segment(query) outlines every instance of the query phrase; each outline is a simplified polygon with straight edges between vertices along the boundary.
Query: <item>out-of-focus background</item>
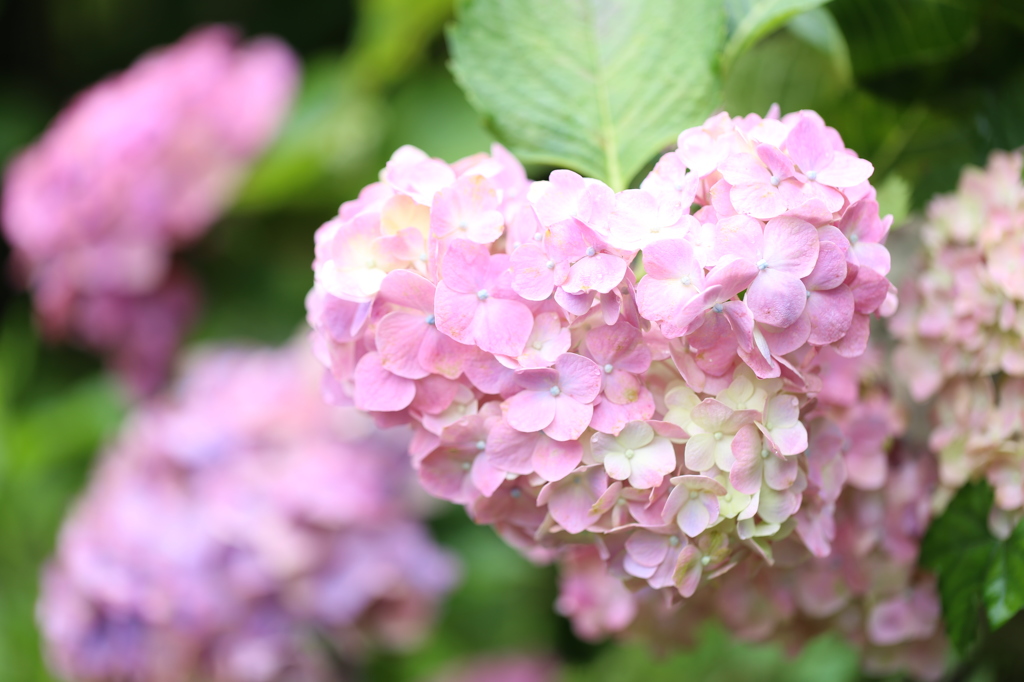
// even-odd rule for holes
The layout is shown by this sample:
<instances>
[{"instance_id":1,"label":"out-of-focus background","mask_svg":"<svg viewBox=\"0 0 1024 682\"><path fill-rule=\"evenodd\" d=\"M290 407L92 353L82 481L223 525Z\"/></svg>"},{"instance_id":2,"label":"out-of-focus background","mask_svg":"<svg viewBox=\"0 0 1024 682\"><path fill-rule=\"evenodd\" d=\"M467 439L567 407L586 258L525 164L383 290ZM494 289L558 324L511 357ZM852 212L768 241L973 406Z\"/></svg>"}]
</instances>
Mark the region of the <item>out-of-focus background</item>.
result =
<instances>
[{"instance_id":1,"label":"out-of-focus background","mask_svg":"<svg viewBox=\"0 0 1024 682\"><path fill-rule=\"evenodd\" d=\"M148 48L173 42L198 25L225 21L249 36L270 32L288 42L302 58L302 88L282 134L254 168L236 204L208 235L181 256L198 275L204 291L203 310L187 341L240 340L282 344L304 323L303 298L311 285L312 232L375 176L396 147L410 143L450 162L488 147L491 138L447 70L443 29L454 11L449 0L0 0L0 162L34 140L75 93L129 64ZM846 144L874 163L883 211L902 217L937 191L951 190L963 162L982 163L989 150L1024 144L1024 10L1015 2L838 0L784 25L738 59L725 84L730 113L763 112L775 101L786 111L813 107L841 132ZM84 484L98 447L115 431L129 402L92 354L42 341L33 324L29 298L5 275L0 298L0 682L48 681L33 616L40 567L53 548L59 520ZM440 625L421 648L404 654L379 654L367 666L369 680L425 680L452 660L485 652L537 652L566 660L570 680L737 679L856 680L857 656L840 642L825 637L793 660L778 647L736 644L720 629L710 628L693 652L659 660L639 645L595 645L579 642L552 608L556 590L553 570L533 566L484 528L473 527L459 508L442 511L432 523L438 539L463 559L465 580L444 608ZM8 261L9 247L0 240L0 261Z\"/></svg>"}]
</instances>

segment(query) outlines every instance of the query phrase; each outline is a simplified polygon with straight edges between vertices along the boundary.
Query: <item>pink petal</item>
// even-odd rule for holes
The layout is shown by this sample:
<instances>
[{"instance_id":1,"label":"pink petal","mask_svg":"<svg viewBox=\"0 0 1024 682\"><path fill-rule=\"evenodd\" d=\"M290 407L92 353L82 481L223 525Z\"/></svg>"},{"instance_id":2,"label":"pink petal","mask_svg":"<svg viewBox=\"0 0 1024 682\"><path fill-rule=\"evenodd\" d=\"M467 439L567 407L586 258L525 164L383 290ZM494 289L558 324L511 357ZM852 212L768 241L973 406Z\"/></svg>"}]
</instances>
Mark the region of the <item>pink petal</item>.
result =
<instances>
[{"instance_id":1,"label":"pink petal","mask_svg":"<svg viewBox=\"0 0 1024 682\"><path fill-rule=\"evenodd\" d=\"M480 454L473 461L470 471L470 479L479 491L484 495L488 497L494 494L506 479L506 472L494 466L486 455Z\"/></svg>"},{"instance_id":2,"label":"pink petal","mask_svg":"<svg viewBox=\"0 0 1024 682\"><path fill-rule=\"evenodd\" d=\"M458 342L469 345L475 345L473 324L477 307L480 302L476 293L462 293L449 288L446 282L441 282L437 287L434 301L435 323L438 330Z\"/></svg>"},{"instance_id":3,"label":"pink petal","mask_svg":"<svg viewBox=\"0 0 1024 682\"><path fill-rule=\"evenodd\" d=\"M503 406L507 423L515 430L527 433L539 431L548 427L555 418L556 404L559 400L546 391L522 391L506 400Z\"/></svg>"},{"instance_id":4,"label":"pink petal","mask_svg":"<svg viewBox=\"0 0 1024 682\"><path fill-rule=\"evenodd\" d=\"M486 441L487 454L494 466L504 471L517 474L524 475L533 473L533 455L538 441L541 437L538 432L530 433L523 433L512 428L502 420L494 425Z\"/></svg>"},{"instance_id":5,"label":"pink petal","mask_svg":"<svg viewBox=\"0 0 1024 682\"><path fill-rule=\"evenodd\" d=\"M710 272L705 282L706 287L721 286L719 301L724 301L733 297L748 287L758 275L759 271L754 263L746 260L738 259L725 255Z\"/></svg>"},{"instance_id":6,"label":"pink petal","mask_svg":"<svg viewBox=\"0 0 1024 682\"><path fill-rule=\"evenodd\" d=\"M412 314L395 311L383 317L378 324L376 342L382 365L385 369L399 376L411 379L420 379L431 373L419 364L418 358L419 348L428 331L436 331L426 320L426 316L422 314Z\"/></svg>"},{"instance_id":7,"label":"pink petal","mask_svg":"<svg viewBox=\"0 0 1024 682\"><path fill-rule=\"evenodd\" d=\"M562 393L584 403L592 402L600 392L602 383L602 372L598 365L588 358L574 353L566 353L559 357L555 364L555 368L558 372L558 384Z\"/></svg>"},{"instance_id":8,"label":"pink petal","mask_svg":"<svg viewBox=\"0 0 1024 682\"><path fill-rule=\"evenodd\" d=\"M705 505L698 499L689 499L683 505L676 517L676 521L683 533L692 538L706 530L712 519L711 514Z\"/></svg>"},{"instance_id":9,"label":"pink petal","mask_svg":"<svg viewBox=\"0 0 1024 682\"><path fill-rule=\"evenodd\" d=\"M808 318L810 325L809 343L816 346L822 346L837 342L846 335L851 326L854 314L854 296L846 285L842 285L837 288L825 291L812 291L807 301L804 313Z\"/></svg>"},{"instance_id":10,"label":"pink petal","mask_svg":"<svg viewBox=\"0 0 1024 682\"><path fill-rule=\"evenodd\" d=\"M669 536L654 533L645 529L640 529L633 532L625 542L625 549L633 560L644 566L656 567L664 561L668 553L669 543Z\"/></svg>"},{"instance_id":11,"label":"pink petal","mask_svg":"<svg viewBox=\"0 0 1024 682\"><path fill-rule=\"evenodd\" d=\"M806 115L801 115L800 120L791 130L785 141L784 145L789 155L798 166L801 172L820 171L828 166L832 162L834 153L824 133L824 126Z\"/></svg>"},{"instance_id":12,"label":"pink petal","mask_svg":"<svg viewBox=\"0 0 1024 682\"><path fill-rule=\"evenodd\" d=\"M711 433L692 435L686 444L684 454L684 461L687 468L693 471L706 471L714 465L715 457L715 449L716 441Z\"/></svg>"},{"instance_id":13,"label":"pink petal","mask_svg":"<svg viewBox=\"0 0 1024 682\"><path fill-rule=\"evenodd\" d=\"M701 561L702 553L690 543L682 549L678 557L675 571L673 577L673 581L682 596L688 598L694 594L701 580L703 569Z\"/></svg>"},{"instance_id":14,"label":"pink petal","mask_svg":"<svg viewBox=\"0 0 1024 682\"><path fill-rule=\"evenodd\" d=\"M647 489L657 487L662 481L664 476L674 471L677 465L674 445L666 439L657 438L648 445L637 450L631 463L630 485L638 489Z\"/></svg>"},{"instance_id":15,"label":"pink petal","mask_svg":"<svg viewBox=\"0 0 1024 682\"><path fill-rule=\"evenodd\" d=\"M462 374L464 363L474 350L471 346L461 344L438 331L435 327L429 327L421 340L417 356L418 364L425 370L452 379L458 378ZM378 346L380 349L380 329L378 325Z\"/></svg>"},{"instance_id":16,"label":"pink petal","mask_svg":"<svg viewBox=\"0 0 1024 682\"><path fill-rule=\"evenodd\" d=\"M600 515L591 510L598 497L595 493L588 474L579 474L579 481L571 483L566 480L555 483L549 483L547 487L551 488L547 502L548 510L554 520L568 532L572 534L576 534L584 531L599 519Z\"/></svg>"},{"instance_id":17,"label":"pink petal","mask_svg":"<svg viewBox=\"0 0 1024 682\"><path fill-rule=\"evenodd\" d=\"M542 435L538 441L533 454L533 468L540 477L547 481L559 481L569 475L582 462L583 449L581 444L577 441L559 442Z\"/></svg>"},{"instance_id":18,"label":"pink petal","mask_svg":"<svg viewBox=\"0 0 1024 682\"><path fill-rule=\"evenodd\" d=\"M641 384L639 380L633 375L626 372L616 370L605 376L604 387L604 393L606 398L614 403L622 405L632 403L639 399Z\"/></svg>"},{"instance_id":19,"label":"pink petal","mask_svg":"<svg viewBox=\"0 0 1024 682\"><path fill-rule=\"evenodd\" d=\"M549 426L545 427L545 432L550 438L561 441L577 440L589 426L593 412L593 406L588 404L582 404L566 394L555 398L553 418Z\"/></svg>"},{"instance_id":20,"label":"pink petal","mask_svg":"<svg viewBox=\"0 0 1024 682\"><path fill-rule=\"evenodd\" d=\"M593 291L582 294L570 294L561 288L556 288L554 296L555 302L567 312L572 315L581 316L587 313L593 304L595 293Z\"/></svg>"},{"instance_id":21,"label":"pink petal","mask_svg":"<svg viewBox=\"0 0 1024 682\"><path fill-rule=\"evenodd\" d=\"M719 220L715 233L714 254L716 260L726 256L731 256L755 263L760 259L763 242L763 228L760 222L746 215L737 215Z\"/></svg>"},{"instance_id":22,"label":"pink petal","mask_svg":"<svg viewBox=\"0 0 1024 682\"><path fill-rule=\"evenodd\" d=\"M798 218L783 216L771 220L765 225L763 257L771 269L787 272L801 278L811 274L819 252L819 242L817 230L809 223Z\"/></svg>"},{"instance_id":23,"label":"pink petal","mask_svg":"<svg viewBox=\"0 0 1024 682\"><path fill-rule=\"evenodd\" d=\"M684 239L669 239L653 242L643 249L643 262L644 268L648 275L659 280L679 280L689 276L698 288L703 282L703 269L697 261L695 257L692 245Z\"/></svg>"},{"instance_id":24,"label":"pink petal","mask_svg":"<svg viewBox=\"0 0 1024 682\"><path fill-rule=\"evenodd\" d=\"M380 355L374 351L363 356L356 366L354 376L355 385L353 399L359 409L368 411L393 412L405 409L411 404L416 394L416 385L414 381L400 377L388 371L382 366Z\"/></svg>"},{"instance_id":25,"label":"pink petal","mask_svg":"<svg viewBox=\"0 0 1024 682\"><path fill-rule=\"evenodd\" d=\"M846 255L838 245L827 241L820 241L818 257L813 270L804 280L805 286L811 290L828 290L833 289L843 284L847 276Z\"/></svg>"},{"instance_id":26,"label":"pink petal","mask_svg":"<svg viewBox=\"0 0 1024 682\"><path fill-rule=\"evenodd\" d=\"M594 291L601 293L606 293L617 286L622 281L628 266L627 261L618 256L606 253L598 253L593 256L584 257L571 266L566 280L561 287L570 294L576 294Z\"/></svg>"},{"instance_id":27,"label":"pink petal","mask_svg":"<svg viewBox=\"0 0 1024 682\"><path fill-rule=\"evenodd\" d=\"M747 291L744 301L751 312L754 320L776 327L785 328L793 324L800 316L806 304L806 290L801 280L792 274L772 268L767 268L756 278Z\"/></svg>"},{"instance_id":28,"label":"pink petal","mask_svg":"<svg viewBox=\"0 0 1024 682\"><path fill-rule=\"evenodd\" d=\"M614 451L606 455L603 462L606 471L609 477L618 481L625 480L629 478L631 471L631 463L622 452Z\"/></svg>"},{"instance_id":29,"label":"pink petal","mask_svg":"<svg viewBox=\"0 0 1024 682\"><path fill-rule=\"evenodd\" d=\"M395 304L419 310L427 314L433 312L435 285L422 276L409 270L396 270L387 274L381 284L380 295L383 299Z\"/></svg>"},{"instance_id":30,"label":"pink petal","mask_svg":"<svg viewBox=\"0 0 1024 682\"><path fill-rule=\"evenodd\" d=\"M471 496L466 493L465 483L472 465L462 454L448 450L437 450L426 457L420 464L418 472L420 482L424 489L432 495L459 504L464 504L471 501Z\"/></svg>"},{"instance_id":31,"label":"pink petal","mask_svg":"<svg viewBox=\"0 0 1024 682\"><path fill-rule=\"evenodd\" d=\"M597 431L608 434L618 434L629 422L649 420L654 414L656 407L653 396L647 388L641 387L639 395L636 401L621 406L609 400L602 400L595 404L593 416L591 420L591 428Z\"/></svg>"},{"instance_id":32,"label":"pink petal","mask_svg":"<svg viewBox=\"0 0 1024 682\"><path fill-rule=\"evenodd\" d=\"M767 182L755 184L744 184L734 185L729 192L729 198L736 210L762 220L767 220L781 215L787 210L788 206L779 189Z\"/></svg>"},{"instance_id":33,"label":"pink petal","mask_svg":"<svg viewBox=\"0 0 1024 682\"><path fill-rule=\"evenodd\" d=\"M764 477L766 485L773 490L785 490L792 486L797 477L798 467L796 459L786 460L773 454L764 459Z\"/></svg>"},{"instance_id":34,"label":"pink petal","mask_svg":"<svg viewBox=\"0 0 1024 682\"><path fill-rule=\"evenodd\" d=\"M843 188L852 187L865 181L872 175L874 170L873 166L869 161L855 157L843 152L836 152L828 166L818 171L816 180L821 183L835 187Z\"/></svg>"},{"instance_id":35,"label":"pink petal","mask_svg":"<svg viewBox=\"0 0 1024 682\"><path fill-rule=\"evenodd\" d=\"M441 269L444 284L453 291L465 294L470 293L474 294L485 286L484 280L490 264L491 257L487 246L473 243L467 240L459 239L451 243L442 260Z\"/></svg>"},{"instance_id":36,"label":"pink petal","mask_svg":"<svg viewBox=\"0 0 1024 682\"><path fill-rule=\"evenodd\" d=\"M513 252L510 259L510 265L513 275L512 286L516 293L528 300L535 301L541 301L547 299L551 294L555 285L555 277L556 263L552 261L542 247L534 243L524 243ZM551 268L547 267L548 262L552 264Z\"/></svg>"},{"instance_id":37,"label":"pink petal","mask_svg":"<svg viewBox=\"0 0 1024 682\"><path fill-rule=\"evenodd\" d=\"M481 349L491 353L516 357L522 353L533 327L533 316L529 308L521 302L491 297L479 303L476 308L472 326L474 339Z\"/></svg>"},{"instance_id":38,"label":"pink petal","mask_svg":"<svg viewBox=\"0 0 1024 682\"><path fill-rule=\"evenodd\" d=\"M850 327L845 336L832 346L840 356L851 358L862 356L867 347L870 331L870 321L867 315L854 314Z\"/></svg>"},{"instance_id":39,"label":"pink petal","mask_svg":"<svg viewBox=\"0 0 1024 682\"><path fill-rule=\"evenodd\" d=\"M484 393L495 395L507 395L516 388L515 373L502 365L490 354L470 346L464 346L466 350L463 367L466 377L476 388Z\"/></svg>"}]
</instances>

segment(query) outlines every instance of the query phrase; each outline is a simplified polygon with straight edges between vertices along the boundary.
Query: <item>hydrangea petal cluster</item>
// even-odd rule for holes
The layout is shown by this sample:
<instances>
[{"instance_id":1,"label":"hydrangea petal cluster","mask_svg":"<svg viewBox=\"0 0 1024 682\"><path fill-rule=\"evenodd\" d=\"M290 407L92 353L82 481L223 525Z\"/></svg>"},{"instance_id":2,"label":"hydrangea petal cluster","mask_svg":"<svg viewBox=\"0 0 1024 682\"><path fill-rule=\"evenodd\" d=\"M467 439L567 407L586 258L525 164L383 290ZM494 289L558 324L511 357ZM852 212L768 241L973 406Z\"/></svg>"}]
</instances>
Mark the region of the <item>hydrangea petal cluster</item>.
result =
<instances>
[{"instance_id":1,"label":"hydrangea petal cluster","mask_svg":"<svg viewBox=\"0 0 1024 682\"><path fill-rule=\"evenodd\" d=\"M88 489L63 526L54 558L45 572L38 616L53 668L68 679L104 681L201 679L216 682L328 681L334 679L327 656L317 656L316 637L329 638L344 655L358 656L370 638L391 646L404 646L418 639L431 622L438 603L456 580L457 566L430 538L409 493L414 490L402 435L373 434L372 423L358 412L332 410L321 401L318 365L303 344L281 349L219 349L193 359L179 384L133 414L104 458Z\"/></svg>"},{"instance_id":2,"label":"hydrangea petal cluster","mask_svg":"<svg viewBox=\"0 0 1024 682\"><path fill-rule=\"evenodd\" d=\"M962 173L956 192L932 199L921 232L925 255L908 280L906 303L891 321L890 329L900 342L894 356L895 367L915 401L932 399L933 425L928 444L940 458L940 476L947 491L957 489L970 479L984 477L995 488L997 509L1018 517L1024 509L1024 335L1024 268L1024 183L1021 178L1024 160L1020 152L993 152L985 169L969 168Z\"/></svg>"},{"instance_id":3,"label":"hydrangea petal cluster","mask_svg":"<svg viewBox=\"0 0 1024 682\"><path fill-rule=\"evenodd\" d=\"M45 332L53 338L71 339L103 354L142 393L158 387L198 301L196 289L172 264L173 251L199 238L228 206L248 166L274 136L289 108L298 78L298 60L283 42L265 36L240 45L233 31L220 25L195 31L174 45L144 55L130 69L103 81L77 96L52 124L39 141L16 158L6 171L2 213L4 233L12 247L15 270L33 295L36 314Z\"/></svg>"},{"instance_id":4,"label":"hydrangea petal cluster","mask_svg":"<svg viewBox=\"0 0 1024 682\"><path fill-rule=\"evenodd\" d=\"M687 598L750 556L771 564L773 543L794 533L806 509L830 515L845 478L826 486L828 462L808 458L813 406L822 389L822 357L857 357L866 350L869 315L889 312L896 304L884 241L890 220L879 217L868 162L856 157L816 113L808 112L732 119L724 113L679 136L679 149L665 155L639 188L617 193L599 181L558 169L545 181L530 183L518 162L500 147L450 165L409 147L399 149L375 182L316 233L315 285L306 302L318 355L328 368L328 399L370 412L380 425L412 423L415 433L409 452L427 491L464 506L475 522L493 525L506 540L536 560L550 559L574 545L593 544L604 558L624 547L623 572L651 588ZM805 544L817 554L828 554L831 539L808 533Z\"/></svg>"},{"instance_id":5,"label":"hydrangea petal cluster","mask_svg":"<svg viewBox=\"0 0 1024 682\"><path fill-rule=\"evenodd\" d=\"M657 572L673 554L684 556L688 548L660 541L652 534L631 536L624 545L609 545L603 554L593 547L575 548L560 556L561 584L558 605L580 636L591 640L618 633L670 646L692 643L707 620L724 623L736 636L749 641L779 641L793 651L823 632L838 633L863 651L863 667L872 676L908 673L917 678L937 679L944 673L947 645L940 620L940 607L934 579L916 569L920 543L932 517L932 499L939 484L934 457L908 449L897 438L904 434L904 420L894 403L873 382L877 359L847 359L833 354L822 360L822 372L837 390L822 392L809 420L808 487L820 492L797 511L794 531L773 545L771 565L750 554L708 588L685 600L667 601L649 585L638 585L636 565L653 567ZM680 563L687 572L702 572L715 564L698 559ZM708 543L697 547L714 562L718 548ZM615 581L615 574L625 578L633 593Z\"/></svg>"}]
</instances>

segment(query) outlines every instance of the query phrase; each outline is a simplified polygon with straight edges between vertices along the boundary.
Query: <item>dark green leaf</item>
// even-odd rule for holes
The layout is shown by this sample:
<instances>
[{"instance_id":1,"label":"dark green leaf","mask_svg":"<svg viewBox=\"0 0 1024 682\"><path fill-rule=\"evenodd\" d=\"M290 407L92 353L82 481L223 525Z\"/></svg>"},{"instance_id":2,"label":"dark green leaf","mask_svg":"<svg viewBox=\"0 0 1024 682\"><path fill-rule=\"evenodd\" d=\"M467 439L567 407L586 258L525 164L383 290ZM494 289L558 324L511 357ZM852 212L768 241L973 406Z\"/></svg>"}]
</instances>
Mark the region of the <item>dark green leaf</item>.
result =
<instances>
[{"instance_id":1,"label":"dark green leaf","mask_svg":"<svg viewBox=\"0 0 1024 682\"><path fill-rule=\"evenodd\" d=\"M866 76L940 62L963 53L975 40L977 33L977 17L969 3L958 0L835 0L829 7L839 23L848 42L855 72L860 76Z\"/></svg>"},{"instance_id":2,"label":"dark green leaf","mask_svg":"<svg viewBox=\"0 0 1024 682\"><path fill-rule=\"evenodd\" d=\"M961 653L970 650L986 630L998 628L1024 607L1024 524L1018 526L1006 541L1000 541L990 533L987 520L993 500L993 492L985 482L970 483L959 491L943 514L933 522L922 544L921 564L938 575L944 618L949 636Z\"/></svg>"},{"instance_id":3,"label":"dark green leaf","mask_svg":"<svg viewBox=\"0 0 1024 682\"><path fill-rule=\"evenodd\" d=\"M724 36L724 10L716 0L563 0L470 0L461 10L458 23L449 31L452 69L473 105L487 118L498 138L523 160L570 168L603 180L616 189L624 189L643 165L685 128L701 123L718 105L718 84L713 67Z\"/></svg>"},{"instance_id":4,"label":"dark green leaf","mask_svg":"<svg viewBox=\"0 0 1024 682\"><path fill-rule=\"evenodd\" d=\"M730 24L735 26L723 50L721 61L723 71L728 72L738 56L754 45L757 41L783 26L795 16L826 4L830 0L728 0L726 6L730 15Z\"/></svg>"}]
</instances>

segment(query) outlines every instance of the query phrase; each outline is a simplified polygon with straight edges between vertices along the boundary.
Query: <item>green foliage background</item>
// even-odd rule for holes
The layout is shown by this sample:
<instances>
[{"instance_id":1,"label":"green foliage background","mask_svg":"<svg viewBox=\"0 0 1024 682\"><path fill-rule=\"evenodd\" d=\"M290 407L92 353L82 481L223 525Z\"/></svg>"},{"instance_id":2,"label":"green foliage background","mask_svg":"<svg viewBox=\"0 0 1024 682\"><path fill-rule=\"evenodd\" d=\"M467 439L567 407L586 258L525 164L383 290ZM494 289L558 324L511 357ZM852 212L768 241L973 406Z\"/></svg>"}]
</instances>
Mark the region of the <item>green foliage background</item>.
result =
<instances>
[{"instance_id":1,"label":"green foliage background","mask_svg":"<svg viewBox=\"0 0 1024 682\"><path fill-rule=\"evenodd\" d=\"M314 228L370 181L395 147L409 142L450 161L485 148L497 136L529 162L533 177L543 177L550 165L566 165L623 187L633 184L678 131L722 107L734 114L764 113L774 101L785 111L814 107L875 167L883 211L905 216L936 192L950 190L963 163L983 163L989 150L1024 145L1024 3L1012 0L464 0L446 46L443 30L454 14L449 0L0 0L0 161L33 139L74 92L126 65L146 48L175 40L196 23L233 22L248 34L271 31L287 39L304 57L305 77L301 97L277 144L258 165L234 209L203 242L183 256L202 276L208 298L192 342L233 339L281 343L302 324ZM91 356L43 344L33 330L28 299L5 280L0 300L0 682L48 681L32 617L39 569L53 545L58 522L86 478L95 453L126 412L126 401ZM489 651L540 651L565 660L567 680L852 680L858 677L856 656L841 642L822 638L794 660L776 647L741 645L710 625L694 650L659 659L637 644L592 646L578 641L551 608L555 590L553 571L531 566L484 529L470 525L461 510L450 509L435 521L437 535L465 561L467 581L447 606L441 625L421 649L401 655L380 655L364 670L367 680L423 680L456 659ZM1004 544L984 535L985 490L977 486L935 527L926 548L926 563L951 575L941 586L969 620L956 621L955 640L968 643L976 633L970 624L1001 626L1022 604L1023 560L1006 547L1021 545L1022 530ZM1010 622L962 671L964 679L1018 679L1012 641L1022 633L1019 618ZM958 559L956 542L946 548L958 518L976 531L977 543ZM602 13L614 10L629 20L607 24ZM584 75L601 85L600 92L580 85ZM558 57L578 45L573 61Z\"/></svg>"}]
</instances>

